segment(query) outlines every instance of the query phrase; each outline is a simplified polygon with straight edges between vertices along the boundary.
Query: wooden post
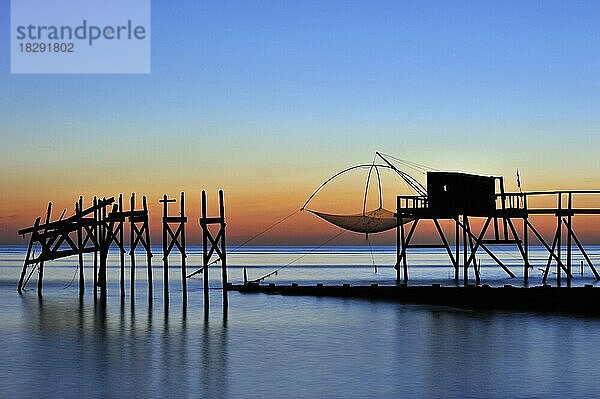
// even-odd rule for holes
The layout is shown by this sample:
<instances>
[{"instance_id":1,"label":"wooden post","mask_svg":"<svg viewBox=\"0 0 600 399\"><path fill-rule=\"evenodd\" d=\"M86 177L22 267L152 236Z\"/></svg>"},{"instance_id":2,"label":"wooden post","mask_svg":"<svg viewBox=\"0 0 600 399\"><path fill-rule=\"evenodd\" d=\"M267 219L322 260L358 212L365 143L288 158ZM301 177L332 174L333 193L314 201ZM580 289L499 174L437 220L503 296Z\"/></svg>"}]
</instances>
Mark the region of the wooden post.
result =
<instances>
[{"instance_id":1,"label":"wooden post","mask_svg":"<svg viewBox=\"0 0 600 399\"><path fill-rule=\"evenodd\" d=\"M153 282L152 261L151 244L149 231L148 214L147 199L145 195L142 198L143 205L143 209L145 216L143 227L145 231L145 247L147 259L147 268L148 290L148 294L149 304L151 307L153 296Z\"/></svg>"},{"instance_id":2,"label":"wooden post","mask_svg":"<svg viewBox=\"0 0 600 399\"><path fill-rule=\"evenodd\" d=\"M107 221L106 208L106 198L103 198L103 204L104 204L101 208L101 233L99 263L100 261L99 267L98 284L100 287L101 297L106 299L107 291L107 264L108 248L109 244L107 243L108 239L107 234L108 234L108 230L106 225Z\"/></svg>"},{"instance_id":3,"label":"wooden post","mask_svg":"<svg viewBox=\"0 0 600 399\"><path fill-rule=\"evenodd\" d=\"M135 298L135 289L136 269L135 250L136 244L135 225L134 221L130 221L130 295L132 303L134 302ZM132 193L130 199L130 210L132 213L135 209L135 193Z\"/></svg>"},{"instance_id":4,"label":"wooden post","mask_svg":"<svg viewBox=\"0 0 600 399\"><path fill-rule=\"evenodd\" d=\"M528 247L529 243L528 236L528 216L527 197L525 194L523 197L523 206L525 214L523 221L523 246L525 255L524 264L524 282L528 284L529 270L529 258L528 256L529 252Z\"/></svg>"},{"instance_id":5,"label":"wooden post","mask_svg":"<svg viewBox=\"0 0 600 399\"><path fill-rule=\"evenodd\" d=\"M561 256L562 236L561 238L562 222L562 217L561 213L562 209L562 194L558 192L558 210L557 215L558 213L557 220L557 255L558 259L562 260ZM557 280L557 286L561 286L561 268L559 262L557 262L556 270Z\"/></svg>"},{"instance_id":6,"label":"wooden post","mask_svg":"<svg viewBox=\"0 0 600 399\"><path fill-rule=\"evenodd\" d=\"M501 203L501 207L503 211L504 215L506 215L506 199L504 187L503 177L499 177L500 183ZM503 228L504 240L508 240L508 230L506 220L506 216L503 216Z\"/></svg>"},{"instance_id":7,"label":"wooden post","mask_svg":"<svg viewBox=\"0 0 600 399\"><path fill-rule=\"evenodd\" d=\"M134 299L136 272L136 265L135 252L137 247L140 242L146 251L148 280L148 293L149 305L151 308L153 296L153 287L152 258L148 219L148 213L147 200L145 196L142 197L143 210L139 211L135 210L135 193L132 193L130 203L129 221L130 223L130 246L131 268L131 288L132 304Z\"/></svg>"},{"instance_id":8,"label":"wooden post","mask_svg":"<svg viewBox=\"0 0 600 399\"><path fill-rule=\"evenodd\" d=\"M221 223L221 229L220 233L221 239L221 253L222 275L223 305L226 310L228 303L228 279L227 272L226 249L226 235L225 231L226 225L225 220L224 201L224 197L223 190L220 190L219 193L220 215Z\"/></svg>"},{"instance_id":9,"label":"wooden post","mask_svg":"<svg viewBox=\"0 0 600 399\"><path fill-rule=\"evenodd\" d=\"M204 301L204 305L205 315L209 314L208 313L209 305L209 269L210 257L208 257L208 235L207 226L202 223L201 224L203 232L203 270L204 276L203 281ZM207 218L206 192L203 189L201 196L201 222Z\"/></svg>"},{"instance_id":10,"label":"wooden post","mask_svg":"<svg viewBox=\"0 0 600 399\"><path fill-rule=\"evenodd\" d=\"M37 217L34 223L33 230L28 247L27 253L21 273L17 288L18 294L22 294L23 287L28 265L28 262L30 258L33 244L36 238L37 233L36 232L42 218Z\"/></svg>"},{"instance_id":11,"label":"wooden post","mask_svg":"<svg viewBox=\"0 0 600 399\"><path fill-rule=\"evenodd\" d=\"M460 253L460 237L459 222L458 215L454 218L455 224L455 249L456 253L455 257L456 261L455 265L454 276L455 281L458 285L459 279L459 275L460 267L459 269Z\"/></svg>"},{"instance_id":12,"label":"wooden post","mask_svg":"<svg viewBox=\"0 0 600 399\"><path fill-rule=\"evenodd\" d=\"M119 219L119 240L120 262L120 287L121 301L124 301L125 297L125 261L124 242L123 219ZM119 196L119 212L122 213L123 211L123 197L121 193Z\"/></svg>"},{"instance_id":13,"label":"wooden post","mask_svg":"<svg viewBox=\"0 0 600 399\"><path fill-rule=\"evenodd\" d=\"M164 280L165 310L168 306L169 301L168 272L168 257L173 247L176 246L182 257L182 271L183 275L182 280L183 289L184 307L187 299L187 288L185 270L186 265L185 260L187 256L185 248L185 224L187 221L184 211L184 194L182 191L181 196L181 214L177 217L168 217L168 203L177 201L174 199L167 199L166 193L159 202L163 203L163 244ZM174 232L169 223L177 223L177 228Z\"/></svg>"},{"instance_id":14,"label":"wooden post","mask_svg":"<svg viewBox=\"0 0 600 399\"><path fill-rule=\"evenodd\" d=\"M79 275L79 293L81 297L84 293L85 288L84 275L83 244L83 238L82 215L81 215L83 207L83 198L81 195L78 202L76 205L76 211L78 223L79 224L77 232L77 244L79 251L78 255Z\"/></svg>"},{"instance_id":15,"label":"wooden post","mask_svg":"<svg viewBox=\"0 0 600 399\"><path fill-rule=\"evenodd\" d=\"M226 313L228 304L227 291L227 269L226 252L226 230L223 191L219 190L219 217L207 217L207 207L206 192L202 190L201 201L201 213L200 224L203 234L203 266L202 270L204 274L204 303L205 317L208 317L209 303L209 267L211 263L212 254L216 254L221 262L222 266L223 302L224 310L224 314ZM218 233L215 235L211 232L209 226L214 224L219 225Z\"/></svg>"},{"instance_id":16,"label":"wooden post","mask_svg":"<svg viewBox=\"0 0 600 399\"><path fill-rule=\"evenodd\" d=\"M400 282L400 265L401 243L400 229L401 223L401 218L400 214L401 210L401 198L397 195L396 216L397 221L396 232L396 263L395 267L396 271L396 281L398 285Z\"/></svg>"},{"instance_id":17,"label":"wooden post","mask_svg":"<svg viewBox=\"0 0 600 399\"><path fill-rule=\"evenodd\" d=\"M403 220L401 217L400 222L400 235L402 248L401 257L403 272L403 280L404 284L407 284L408 279L407 260L407 254L406 256L407 250L406 246L405 233Z\"/></svg>"},{"instance_id":18,"label":"wooden post","mask_svg":"<svg viewBox=\"0 0 600 399\"><path fill-rule=\"evenodd\" d=\"M473 262L474 268L473 266L476 281L476 285L480 285L480 269L479 271L480 262L479 265L475 257L475 252L473 242L473 240L470 228L470 223L468 219L467 219L465 223L465 225L467 228L467 237L468 235L469 248L472 255Z\"/></svg>"},{"instance_id":19,"label":"wooden post","mask_svg":"<svg viewBox=\"0 0 600 399\"><path fill-rule=\"evenodd\" d=\"M466 215L463 215L463 249L464 255L463 276L463 280L465 288L468 284L468 270L469 262L467 250L467 227L468 219Z\"/></svg>"},{"instance_id":20,"label":"wooden post","mask_svg":"<svg viewBox=\"0 0 600 399\"><path fill-rule=\"evenodd\" d=\"M186 261L186 254L185 250L186 246L185 233L185 224L181 224L181 231L180 235L181 241L181 248L184 250L180 251L181 253L181 262L182 284L182 302L184 309L187 305L187 284ZM184 195L181 191L180 202L180 214L182 218L185 218Z\"/></svg>"},{"instance_id":21,"label":"wooden post","mask_svg":"<svg viewBox=\"0 0 600 399\"><path fill-rule=\"evenodd\" d=\"M168 200L165 193L161 202L163 203L163 289L165 310L168 306L169 302L169 282L168 284L169 277L168 272L168 268L167 233L168 226L167 222L168 212L168 203L175 200Z\"/></svg>"},{"instance_id":22,"label":"wooden post","mask_svg":"<svg viewBox=\"0 0 600 399\"><path fill-rule=\"evenodd\" d=\"M572 239L571 241L572 235L572 193L568 193L568 204L567 229L567 240L566 244L567 248L566 247L567 255L566 253L567 259L567 285L569 286L571 285L572 271Z\"/></svg>"},{"instance_id":23,"label":"wooden post","mask_svg":"<svg viewBox=\"0 0 600 399\"><path fill-rule=\"evenodd\" d=\"M93 201L94 212L93 210L94 220L94 225L93 229L97 245L99 246L101 241L99 223L98 225L99 219L99 211L97 207L98 203L97 197L95 195ZM97 297L97 287L98 287L97 283L98 261L98 250L94 251L93 270L93 286L94 296Z\"/></svg>"},{"instance_id":24,"label":"wooden post","mask_svg":"<svg viewBox=\"0 0 600 399\"><path fill-rule=\"evenodd\" d=\"M38 296L42 296L43 281L44 265L44 261L39 262L39 272L37 286ZM48 205L45 222L46 226L49 222L51 213L52 205L51 201ZM46 251L46 245L47 239L44 237L40 242L42 247L42 251Z\"/></svg>"}]
</instances>

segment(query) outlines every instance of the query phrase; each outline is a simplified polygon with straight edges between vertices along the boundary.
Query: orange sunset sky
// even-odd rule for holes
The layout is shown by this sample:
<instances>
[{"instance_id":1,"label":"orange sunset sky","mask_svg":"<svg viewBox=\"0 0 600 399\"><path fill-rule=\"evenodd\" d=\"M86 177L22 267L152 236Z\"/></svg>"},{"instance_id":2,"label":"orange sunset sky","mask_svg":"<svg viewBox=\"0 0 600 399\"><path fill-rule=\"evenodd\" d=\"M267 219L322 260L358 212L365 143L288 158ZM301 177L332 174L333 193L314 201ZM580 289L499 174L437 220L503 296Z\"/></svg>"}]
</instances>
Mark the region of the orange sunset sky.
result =
<instances>
[{"instance_id":1,"label":"orange sunset sky","mask_svg":"<svg viewBox=\"0 0 600 399\"><path fill-rule=\"evenodd\" d=\"M505 176L508 191L516 190L515 170L520 169L524 190L600 188L600 60L598 15L581 2L566 8L559 2L496 3L392 2L349 2L345 4L266 2L259 10L256 6L184 1L175 8L166 2L152 3L152 73L143 75L10 75L7 39L0 42L0 244L25 243L15 232L45 212L47 201L53 201L55 218L66 207L69 215L79 194L90 204L93 195L114 196L123 193L127 204L131 192L149 196L153 242L160 243L160 197L165 193L174 198L186 191L189 242L199 243L200 233L198 223L200 190L208 190L211 210L215 210L218 189L225 189L229 241L235 246L298 208L320 183L337 171L354 164L371 162L376 150L439 169ZM338 230L303 212L257 240L255 244L319 244ZM322 191L310 206L328 212L361 212L366 170L346 177ZM388 174L384 179L384 206L393 210L395 194L410 194L406 186ZM582 239L600 243L598 217L575 220ZM347 233L333 244L365 244L363 235ZM372 244L393 244L393 234L373 235ZM7 1L0 6L0 22L8 27ZM552 220L534 220L549 234ZM584 205L600 207L600 201L587 201ZM369 209L377 206L373 191Z\"/></svg>"}]
</instances>

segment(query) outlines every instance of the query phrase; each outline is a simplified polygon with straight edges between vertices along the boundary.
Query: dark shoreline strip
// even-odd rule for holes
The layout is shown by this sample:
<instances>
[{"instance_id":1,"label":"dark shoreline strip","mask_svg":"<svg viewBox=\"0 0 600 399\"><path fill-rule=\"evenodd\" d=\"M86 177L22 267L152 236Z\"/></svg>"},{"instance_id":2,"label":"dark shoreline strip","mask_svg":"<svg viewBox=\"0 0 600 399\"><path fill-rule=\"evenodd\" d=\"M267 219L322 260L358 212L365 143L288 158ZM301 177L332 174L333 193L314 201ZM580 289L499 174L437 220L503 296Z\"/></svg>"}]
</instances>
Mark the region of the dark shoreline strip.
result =
<instances>
[{"instance_id":1,"label":"dark shoreline strip","mask_svg":"<svg viewBox=\"0 0 600 399\"><path fill-rule=\"evenodd\" d=\"M247 285L231 285L229 289L243 293L260 293L284 295L337 297L344 298L355 298L392 301L403 303L427 304L469 309L485 310L492 309L575 314L579 315L600 316L600 288L596 288L590 285L583 287L558 287L542 286L525 288L508 286L500 287L480 286L458 287L445 287L437 285L427 286L381 286L374 284L368 286L334 285L279 285L271 284L267 285L249 284Z\"/></svg>"}]
</instances>

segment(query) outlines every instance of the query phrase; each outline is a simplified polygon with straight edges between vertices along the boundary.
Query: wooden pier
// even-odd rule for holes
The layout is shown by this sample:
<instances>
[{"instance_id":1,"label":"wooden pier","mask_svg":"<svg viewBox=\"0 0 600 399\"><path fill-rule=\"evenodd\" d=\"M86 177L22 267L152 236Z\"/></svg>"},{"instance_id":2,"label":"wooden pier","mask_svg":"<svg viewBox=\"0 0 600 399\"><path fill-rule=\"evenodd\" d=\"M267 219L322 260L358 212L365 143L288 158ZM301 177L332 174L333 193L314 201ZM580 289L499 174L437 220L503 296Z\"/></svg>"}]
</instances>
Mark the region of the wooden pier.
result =
<instances>
[{"instance_id":1,"label":"wooden pier","mask_svg":"<svg viewBox=\"0 0 600 399\"><path fill-rule=\"evenodd\" d=\"M350 298L389 301L403 303L422 304L478 310L509 310L574 314L600 317L600 288L589 285L582 287L552 287L548 285L536 287L515 287L508 285L501 287L480 286L470 285L466 287L458 286L441 286L437 284L429 286L409 286L405 285L385 286L375 284L353 286L349 284L337 285L303 285L293 284L289 285L263 284L250 283L243 285L230 285L228 289L244 293L258 293L280 295Z\"/></svg>"}]
</instances>

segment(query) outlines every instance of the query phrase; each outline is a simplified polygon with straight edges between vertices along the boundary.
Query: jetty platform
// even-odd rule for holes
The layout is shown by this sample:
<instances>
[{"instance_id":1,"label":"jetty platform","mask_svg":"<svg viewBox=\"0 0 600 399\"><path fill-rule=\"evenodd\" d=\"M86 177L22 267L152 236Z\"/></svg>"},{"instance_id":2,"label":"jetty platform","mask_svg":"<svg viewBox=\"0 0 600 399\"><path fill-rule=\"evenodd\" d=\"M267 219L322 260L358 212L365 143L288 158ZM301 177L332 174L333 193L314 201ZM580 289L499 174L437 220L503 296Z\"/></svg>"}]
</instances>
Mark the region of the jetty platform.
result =
<instances>
[{"instance_id":1,"label":"jetty platform","mask_svg":"<svg viewBox=\"0 0 600 399\"><path fill-rule=\"evenodd\" d=\"M296 284L286 285L248 283L244 285L229 285L229 290L245 293L258 293L297 296L309 296L351 298L391 301L402 303L437 305L466 309L483 310L512 310L551 313L564 313L600 317L600 288L589 285L581 287L558 287L552 286L516 287L509 285L494 287L485 284L480 286L442 286L435 284L426 286L390 285L352 285L348 284L338 285L300 285Z\"/></svg>"}]
</instances>

